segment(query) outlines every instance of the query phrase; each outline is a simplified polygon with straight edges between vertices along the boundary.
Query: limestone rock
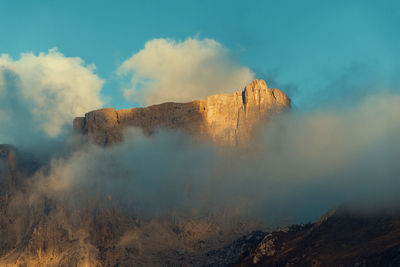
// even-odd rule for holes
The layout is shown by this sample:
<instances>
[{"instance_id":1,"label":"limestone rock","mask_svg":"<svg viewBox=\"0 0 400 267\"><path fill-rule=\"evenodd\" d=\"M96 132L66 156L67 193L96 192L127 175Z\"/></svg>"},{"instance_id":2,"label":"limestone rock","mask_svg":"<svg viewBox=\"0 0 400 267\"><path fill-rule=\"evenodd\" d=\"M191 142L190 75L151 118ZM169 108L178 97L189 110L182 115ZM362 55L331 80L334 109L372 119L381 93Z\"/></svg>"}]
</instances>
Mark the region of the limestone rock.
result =
<instances>
[{"instance_id":1,"label":"limestone rock","mask_svg":"<svg viewBox=\"0 0 400 267\"><path fill-rule=\"evenodd\" d=\"M221 94L213 95L204 100L197 100L187 103L165 103L142 108L135 108L120 110L108 108L87 112L84 117L78 117L74 119L74 130L86 135L96 143L102 145L106 145L121 141L123 136L123 130L127 127L140 127L147 135L158 128L181 129L192 135L208 138L216 143L224 145L238 145L248 142L252 135L255 126L269 118L274 113L290 109L290 99L281 91L277 89L269 89L264 80L255 80L241 91L233 94Z\"/></svg>"}]
</instances>

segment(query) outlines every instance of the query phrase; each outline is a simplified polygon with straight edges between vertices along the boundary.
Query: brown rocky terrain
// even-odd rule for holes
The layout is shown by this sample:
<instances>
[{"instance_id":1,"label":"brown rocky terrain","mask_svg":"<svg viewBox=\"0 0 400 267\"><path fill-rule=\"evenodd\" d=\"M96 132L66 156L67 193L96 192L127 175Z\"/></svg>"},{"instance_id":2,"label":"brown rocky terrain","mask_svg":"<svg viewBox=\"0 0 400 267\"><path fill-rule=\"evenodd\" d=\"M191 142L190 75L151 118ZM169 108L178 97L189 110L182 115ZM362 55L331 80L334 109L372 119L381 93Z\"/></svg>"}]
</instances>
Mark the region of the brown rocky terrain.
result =
<instances>
[{"instance_id":1,"label":"brown rocky terrain","mask_svg":"<svg viewBox=\"0 0 400 267\"><path fill-rule=\"evenodd\" d=\"M195 266L211 265L220 266L237 261L242 252L254 248L263 235L261 232L254 232L240 242L240 246L229 244L239 236L247 233L252 227L231 223L223 225L217 217L213 216L205 218L185 218L179 216L143 219L137 217L133 214L125 211L102 196L87 195L76 192L61 198L52 198L35 192L35 184L31 175L41 166L34 159L22 154L12 146L0 145L1 189L0 198L0 266ZM76 199L77 205L70 204ZM218 251L225 246L223 253ZM243 242L251 239L253 242Z\"/></svg>"},{"instance_id":2,"label":"brown rocky terrain","mask_svg":"<svg viewBox=\"0 0 400 267\"><path fill-rule=\"evenodd\" d=\"M290 100L280 89L269 89L264 80L255 80L241 91L231 94L225 94L213 95L204 100L197 100L187 103L165 103L144 108L134 108L117 111L111 107L85 113L85 117L75 117L73 124L75 130L88 136L97 144L106 145L123 139L123 129L129 127L140 127L147 135L158 128L181 129L193 136L211 139L214 143L225 145L237 145L244 144L250 141L254 128L260 123L268 119L274 113L290 109Z\"/></svg>"},{"instance_id":3,"label":"brown rocky terrain","mask_svg":"<svg viewBox=\"0 0 400 267\"><path fill-rule=\"evenodd\" d=\"M88 200L95 206L86 206L82 204L85 198L79 198L79 192L67 197L80 200L80 204L72 208L62 201L42 196L33 203L29 189L29 174L38 168L38 163L34 160L21 156L17 150L10 146L0 146L1 179L2 185L0 208L0 266L254 266L400 266L400 214L397 209L367 213L344 207L333 210L314 223L284 227L268 233L261 231L247 232L255 227L231 224L227 227L219 224L217 218L163 218L144 220L124 212L116 206L107 204L106 200L101 198Z\"/></svg>"},{"instance_id":4,"label":"brown rocky terrain","mask_svg":"<svg viewBox=\"0 0 400 267\"><path fill-rule=\"evenodd\" d=\"M372 212L364 212L343 206L328 213L315 223L281 228L267 235L263 239L251 253L240 260L234 266L345 266L400 266L400 212L396 209Z\"/></svg>"}]
</instances>

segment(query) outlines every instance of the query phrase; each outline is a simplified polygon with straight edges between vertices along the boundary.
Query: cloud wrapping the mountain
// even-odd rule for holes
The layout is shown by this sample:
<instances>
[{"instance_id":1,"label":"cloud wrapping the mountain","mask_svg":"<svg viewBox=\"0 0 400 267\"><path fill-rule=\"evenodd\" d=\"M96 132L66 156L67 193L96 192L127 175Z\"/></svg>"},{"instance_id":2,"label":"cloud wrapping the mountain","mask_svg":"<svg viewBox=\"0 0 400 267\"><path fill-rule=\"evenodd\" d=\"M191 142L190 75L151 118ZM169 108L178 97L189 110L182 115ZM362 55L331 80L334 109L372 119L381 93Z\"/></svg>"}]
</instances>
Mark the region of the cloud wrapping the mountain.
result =
<instances>
[{"instance_id":1,"label":"cloud wrapping the mountain","mask_svg":"<svg viewBox=\"0 0 400 267\"><path fill-rule=\"evenodd\" d=\"M135 54L121 65L117 71L121 74L132 74L131 84L128 88L124 89L124 95L126 99L132 102L138 102L143 105L157 104L164 102L184 102L191 101L195 99L203 99L212 94L219 93L231 93L240 90L255 77L253 72L248 68L237 63L228 50L215 40L209 39L205 39L189 38L184 41L178 41L160 38L151 40L146 43L144 49Z\"/></svg>"},{"instance_id":2,"label":"cloud wrapping the mountain","mask_svg":"<svg viewBox=\"0 0 400 267\"><path fill-rule=\"evenodd\" d=\"M48 196L80 208L109 202L132 211L136 214L153 217L180 212L188 216L214 213L243 216L249 220L255 217L272 223L290 219L303 222L315 219L328 209L345 201L372 199L376 202L400 191L398 159L400 148L400 95L370 91L340 105L324 106L302 112L297 110L275 117L259 130L253 144L247 150L233 149L227 151L199 142L180 132L161 131L147 137L138 129L127 130L125 142L106 148L89 145L54 153L51 161L30 180L34 198ZM41 55L24 54L16 62L6 55L0 56L0 119L4 126L0 131L1 142L14 142L20 147L26 143L46 145L51 137L60 135L65 127L70 127L73 118L101 105L100 91L103 81L94 74L92 66L85 66L80 58L67 58L54 49ZM208 95L225 87L231 91L239 89L234 85L252 77L251 71L234 63L227 50L213 40L188 39L182 43L158 38L147 43L145 48L123 64L119 70L122 74L133 72L132 86L126 94L134 93L142 101L168 101L163 96L182 101L191 100L197 94ZM48 137L42 142L37 142L40 135ZM353 87L361 82L357 81L349 84ZM349 81L354 81L350 74Z\"/></svg>"},{"instance_id":3,"label":"cloud wrapping the mountain","mask_svg":"<svg viewBox=\"0 0 400 267\"><path fill-rule=\"evenodd\" d=\"M0 119L3 126L0 131L0 143L14 143L20 146L26 143L33 143L33 136L49 137L53 138L58 136L64 132L65 128L70 128L72 120L76 115L81 115L90 110L101 107L102 103L100 92L103 82L94 72L95 65L85 65L82 59L78 57L67 57L54 48L45 53L36 54L30 53L21 54L19 60L14 60L7 54L0 55Z\"/></svg>"},{"instance_id":4,"label":"cloud wrapping the mountain","mask_svg":"<svg viewBox=\"0 0 400 267\"><path fill-rule=\"evenodd\" d=\"M400 95L371 95L353 106L324 108L307 112L287 113L276 117L259 130L254 143L247 149L230 149L216 148L209 144L194 141L184 133L173 131L161 131L151 136L146 136L138 129L128 129L124 143L105 148L90 146L54 160L48 174L39 174L38 188L53 198L65 197L65 201L76 201L75 205L82 206L84 202L94 203L93 199L103 199L109 197L121 207L126 207L137 215L155 217L176 212L189 216L200 216L210 214L219 214L233 218L237 216L250 220L261 219L268 223L297 222L306 222L317 218L329 209L346 201L366 201L368 207L373 206L366 200L374 198L374 204L396 195L400 189L399 174L400 143L398 139L400 132Z\"/></svg>"}]
</instances>

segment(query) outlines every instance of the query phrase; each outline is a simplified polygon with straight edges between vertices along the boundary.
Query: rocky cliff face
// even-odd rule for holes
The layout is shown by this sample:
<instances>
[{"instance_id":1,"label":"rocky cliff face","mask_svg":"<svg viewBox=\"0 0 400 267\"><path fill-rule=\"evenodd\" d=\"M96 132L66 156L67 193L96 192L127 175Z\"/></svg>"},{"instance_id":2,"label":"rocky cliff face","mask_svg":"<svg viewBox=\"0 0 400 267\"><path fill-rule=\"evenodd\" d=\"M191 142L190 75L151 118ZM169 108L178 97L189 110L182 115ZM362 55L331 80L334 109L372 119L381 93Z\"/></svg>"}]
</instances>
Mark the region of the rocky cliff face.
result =
<instances>
[{"instance_id":1,"label":"rocky cliff face","mask_svg":"<svg viewBox=\"0 0 400 267\"><path fill-rule=\"evenodd\" d=\"M256 126L270 117L272 113L284 111L290 108L290 99L281 91L277 89L269 89L264 80L255 80L241 91L233 94L223 94L213 95L204 100L197 100L187 103L165 103L144 108L135 108L115 111L112 107L89 112L83 117L75 118L73 124L75 130L86 135L98 144L105 145L123 140L123 129L130 127L138 127L148 134L158 128L181 129L192 135L205 137L219 144L228 145L238 145L248 142Z\"/></svg>"}]
</instances>

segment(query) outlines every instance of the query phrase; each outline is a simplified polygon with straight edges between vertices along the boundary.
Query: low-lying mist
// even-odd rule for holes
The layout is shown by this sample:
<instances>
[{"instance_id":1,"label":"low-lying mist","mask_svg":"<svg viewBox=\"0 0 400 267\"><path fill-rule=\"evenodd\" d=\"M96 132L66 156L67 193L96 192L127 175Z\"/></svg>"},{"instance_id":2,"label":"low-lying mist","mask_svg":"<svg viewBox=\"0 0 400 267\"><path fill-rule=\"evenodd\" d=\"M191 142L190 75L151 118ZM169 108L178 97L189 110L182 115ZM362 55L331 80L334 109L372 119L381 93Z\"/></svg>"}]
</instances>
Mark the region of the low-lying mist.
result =
<instances>
[{"instance_id":1,"label":"low-lying mist","mask_svg":"<svg viewBox=\"0 0 400 267\"><path fill-rule=\"evenodd\" d=\"M361 203L364 208L375 207L397 195L400 190L400 166L398 160L400 156L400 95L370 95L351 106L336 108L332 106L303 112L295 111L273 117L269 122L258 129L253 142L245 147L231 148L221 147L194 139L182 132L161 129L151 136L143 135L140 129L128 129L125 134L125 142L105 148L94 145L81 145L77 138L67 141L76 148L53 157L46 167L37 172L30 181L33 190L32 201L41 196L53 198L75 207L93 206L95 200L100 205L113 205L142 218L156 218L173 214L196 218L216 214L227 220L234 218L261 221L269 225L277 225L313 221L329 209L345 202Z\"/></svg>"}]
</instances>

